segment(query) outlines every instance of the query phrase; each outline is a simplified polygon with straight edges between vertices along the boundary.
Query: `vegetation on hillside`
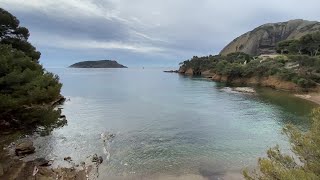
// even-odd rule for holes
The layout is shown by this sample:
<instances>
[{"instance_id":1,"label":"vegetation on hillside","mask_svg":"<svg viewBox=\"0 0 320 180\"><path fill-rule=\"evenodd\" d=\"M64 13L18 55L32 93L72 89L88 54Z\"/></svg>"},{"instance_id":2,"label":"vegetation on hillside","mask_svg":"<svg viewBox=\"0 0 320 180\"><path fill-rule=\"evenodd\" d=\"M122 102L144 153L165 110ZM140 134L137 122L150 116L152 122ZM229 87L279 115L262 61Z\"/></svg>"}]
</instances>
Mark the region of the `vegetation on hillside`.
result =
<instances>
[{"instance_id":1,"label":"vegetation on hillside","mask_svg":"<svg viewBox=\"0 0 320 180\"><path fill-rule=\"evenodd\" d=\"M275 147L268 150L266 158L260 158L258 162L258 169L252 172L248 172L246 169L243 173L244 177L248 180L253 180L257 179L262 180L316 180L320 179L320 108L313 110L312 117L312 125L309 131L305 132L302 132L298 129L292 125L288 125L284 130L285 134L289 137L291 145L292 145L292 150L296 157L294 157L281 153L278 146Z\"/></svg>"},{"instance_id":2,"label":"vegetation on hillside","mask_svg":"<svg viewBox=\"0 0 320 180\"><path fill-rule=\"evenodd\" d=\"M58 76L48 72L39 64L40 52L28 42L29 32L27 28L19 26L19 20L15 17L5 10L0 8L0 100L0 129L4 127L18 128L27 127L34 127L37 125L48 126L55 125L61 113L52 106L52 102L56 100L60 97L60 90L62 85L59 81Z\"/></svg>"},{"instance_id":3,"label":"vegetation on hillside","mask_svg":"<svg viewBox=\"0 0 320 180\"><path fill-rule=\"evenodd\" d=\"M313 33L305 35L298 40L289 40L283 41L278 43L277 48L277 52L283 54L297 54L301 55L304 54L312 56L316 56L319 54L320 46L320 32L317 32Z\"/></svg>"},{"instance_id":4,"label":"vegetation on hillside","mask_svg":"<svg viewBox=\"0 0 320 180\"><path fill-rule=\"evenodd\" d=\"M180 63L181 69L185 70L192 68L194 72L201 72L209 70L213 73L227 77L228 81L232 82L232 80L239 78L264 77L275 76L284 81L290 81L298 85L302 88L310 88L315 87L317 83L320 83L320 58L317 53L318 49L314 47L320 47L320 32L318 33L310 34L304 36L299 40L279 42L278 48L285 49L280 52L286 52L286 54L279 55L275 57L253 57L242 52L232 53L226 56L217 55L215 56L210 55L210 56L199 57L195 56L191 59ZM300 41L303 42L303 49L297 49L293 50L296 45L292 45Z\"/></svg>"}]
</instances>

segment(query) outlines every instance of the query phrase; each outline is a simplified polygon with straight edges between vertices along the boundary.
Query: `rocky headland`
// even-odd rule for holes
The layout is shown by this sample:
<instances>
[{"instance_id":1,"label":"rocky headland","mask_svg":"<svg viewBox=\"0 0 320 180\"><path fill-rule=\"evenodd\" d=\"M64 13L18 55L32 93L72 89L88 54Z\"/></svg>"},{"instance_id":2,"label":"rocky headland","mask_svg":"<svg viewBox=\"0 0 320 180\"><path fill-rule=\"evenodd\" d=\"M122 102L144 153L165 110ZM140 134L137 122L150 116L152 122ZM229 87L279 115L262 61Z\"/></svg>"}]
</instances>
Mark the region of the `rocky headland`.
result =
<instances>
[{"instance_id":1,"label":"rocky headland","mask_svg":"<svg viewBox=\"0 0 320 180\"><path fill-rule=\"evenodd\" d=\"M265 24L258 27L253 30L246 33L238 37L231 42L225 47L223 49L220 53L222 55L227 55L231 53L238 52L242 52L251 55L272 54L277 53L275 49L277 44L281 41L287 40L298 39L307 34L318 31L320 30L320 22L314 21L310 21L299 19L291 20L286 22L272 23Z\"/></svg>"}]
</instances>

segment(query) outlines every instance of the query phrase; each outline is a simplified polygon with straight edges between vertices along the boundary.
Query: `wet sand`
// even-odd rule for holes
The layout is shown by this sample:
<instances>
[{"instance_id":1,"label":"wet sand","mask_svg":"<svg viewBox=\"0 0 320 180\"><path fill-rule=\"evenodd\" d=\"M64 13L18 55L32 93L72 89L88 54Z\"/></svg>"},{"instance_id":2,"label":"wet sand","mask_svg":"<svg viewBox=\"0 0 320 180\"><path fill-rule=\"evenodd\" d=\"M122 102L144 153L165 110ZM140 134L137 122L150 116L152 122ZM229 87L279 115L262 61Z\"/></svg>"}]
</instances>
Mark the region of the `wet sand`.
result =
<instances>
[{"instance_id":1,"label":"wet sand","mask_svg":"<svg viewBox=\"0 0 320 180\"><path fill-rule=\"evenodd\" d=\"M104 179L117 180L147 180L151 179L156 180L245 180L240 172L227 172L226 174L216 175L208 176L208 177L196 174L192 174L174 175L169 175L163 174L147 176L114 176L112 177L108 176L104 176L98 177L102 180Z\"/></svg>"}]
</instances>

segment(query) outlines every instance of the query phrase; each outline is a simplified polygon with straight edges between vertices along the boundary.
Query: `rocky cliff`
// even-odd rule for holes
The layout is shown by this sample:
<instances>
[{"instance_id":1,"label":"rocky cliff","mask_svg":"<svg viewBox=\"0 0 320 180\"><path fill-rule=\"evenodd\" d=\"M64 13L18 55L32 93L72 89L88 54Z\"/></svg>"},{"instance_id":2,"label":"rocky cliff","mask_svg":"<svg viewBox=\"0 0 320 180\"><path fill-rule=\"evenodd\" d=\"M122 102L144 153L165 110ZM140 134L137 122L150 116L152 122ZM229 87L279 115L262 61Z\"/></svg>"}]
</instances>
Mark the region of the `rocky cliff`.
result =
<instances>
[{"instance_id":1,"label":"rocky cliff","mask_svg":"<svg viewBox=\"0 0 320 180\"><path fill-rule=\"evenodd\" d=\"M284 40L297 39L309 33L315 32L320 30L320 22L314 21L308 21L299 19L297 20L291 20L286 22L274 23L265 24L256 28L253 30L246 33L235 39L224 48L220 53L222 55L226 55L230 53L237 52L243 52L252 55L271 54L275 53L275 48L277 43Z\"/></svg>"}]
</instances>

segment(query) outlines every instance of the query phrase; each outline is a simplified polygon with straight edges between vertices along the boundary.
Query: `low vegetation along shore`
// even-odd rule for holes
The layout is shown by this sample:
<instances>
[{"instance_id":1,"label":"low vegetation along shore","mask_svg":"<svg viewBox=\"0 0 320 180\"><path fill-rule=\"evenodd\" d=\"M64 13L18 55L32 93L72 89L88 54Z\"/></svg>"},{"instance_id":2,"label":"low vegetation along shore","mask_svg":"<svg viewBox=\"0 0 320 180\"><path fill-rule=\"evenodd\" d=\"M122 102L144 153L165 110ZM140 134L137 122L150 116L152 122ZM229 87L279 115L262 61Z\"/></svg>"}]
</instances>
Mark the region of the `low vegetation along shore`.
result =
<instances>
[{"instance_id":1,"label":"low vegetation along shore","mask_svg":"<svg viewBox=\"0 0 320 180\"><path fill-rule=\"evenodd\" d=\"M271 56L263 55L265 56L252 57L243 53L233 53L226 56L215 55L217 56L194 57L190 60L185 61L181 63L181 66L178 72L187 75L202 75L216 81L225 82L232 84L243 85L257 85L279 89L300 92L317 92L320 79L320 57L313 57L305 55L275 55Z\"/></svg>"},{"instance_id":2,"label":"low vegetation along shore","mask_svg":"<svg viewBox=\"0 0 320 180\"><path fill-rule=\"evenodd\" d=\"M297 97L311 101L320 105L319 84L320 74L318 73L320 69L320 58L303 55L277 55L252 57L243 53L233 53L227 56L220 56L194 57L190 60L184 61L177 72L186 75L200 75L217 82L224 82L233 86L259 86L268 87L281 90L289 91Z\"/></svg>"}]
</instances>

